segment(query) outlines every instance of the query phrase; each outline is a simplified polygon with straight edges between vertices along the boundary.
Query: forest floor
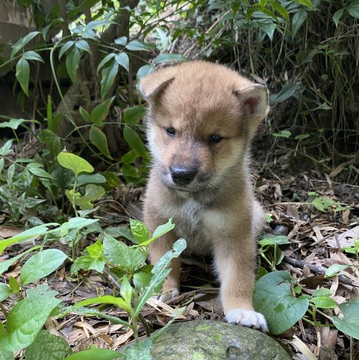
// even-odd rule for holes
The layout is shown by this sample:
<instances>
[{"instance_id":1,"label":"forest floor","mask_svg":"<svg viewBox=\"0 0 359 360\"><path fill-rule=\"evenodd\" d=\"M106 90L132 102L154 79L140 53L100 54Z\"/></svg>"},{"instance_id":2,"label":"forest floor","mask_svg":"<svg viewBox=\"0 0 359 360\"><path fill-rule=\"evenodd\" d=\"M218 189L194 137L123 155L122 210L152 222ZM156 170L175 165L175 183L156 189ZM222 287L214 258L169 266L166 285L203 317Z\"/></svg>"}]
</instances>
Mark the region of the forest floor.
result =
<instances>
[{"instance_id":1,"label":"forest floor","mask_svg":"<svg viewBox=\"0 0 359 360\"><path fill-rule=\"evenodd\" d=\"M280 264L268 264L263 257L258 256L258 268L263 267L268 271L275 270L287 270L298 281L304 294L312 294L316 289L324 287L330 290L332 297L338 304L358 297L359 283L359 263L357 255L342 251L343 247L353 246L354 240L359 237L359 185L336 181L336 176L321 175L314 171L302 172L295 176L290 175L282 163L267 163L265 167L254 158L253 169L257 195L270 219L266 232L274 234L288 236L290 244L282 246L284 256ZM211 270L211 259L184 258L181 279L181 294L167 303L151 298L143 311L143 316L149 328L156 330L164 326L179 305L186 308L178 321L198 319L222 319L223 315L218 299L218 284ZM276 339L290 352L294 359L329 359L350 360L359 358L359 345L329 325L331 316L337 315L333 309L317 310L315 326L308 314L291 329ZM133 332L122 325L110 325L107 320L71 314L62 319L50 318L45 325L51 333L64 337L75 351L86 349L90 344L117 349L123 345L133 341ZM81 278L70 277L69 266L65 266L42 281L60 293L58 297L68 304L104 294L108 294L110 290L105 280L94 271ZM118 189L114 197L116 202L101 206L96 214L114 219L118 223L127 223L129 216L140 219L142 203L142 188L129 188L125 186ZM20 231L18 226L12 226L3 216L0 225L0 239L12 236ZM332 264L351 265L338 276L325 279L324 272ZM26 250L29 245L23 244L9 248L1 259L5 260L20 251ZM11 276L16 277L20 274L21 264L16 264L6 274L7 280ZM109 308L108 314L126 318L127 312L122 313ZM144 336L148 330L140 325L139 335ZM338 168L333 175L338 175L343 169ZM4 306L11 308L11 299ZM270 260L270 254L266 257Z\"/></svg>"}]
</instances>

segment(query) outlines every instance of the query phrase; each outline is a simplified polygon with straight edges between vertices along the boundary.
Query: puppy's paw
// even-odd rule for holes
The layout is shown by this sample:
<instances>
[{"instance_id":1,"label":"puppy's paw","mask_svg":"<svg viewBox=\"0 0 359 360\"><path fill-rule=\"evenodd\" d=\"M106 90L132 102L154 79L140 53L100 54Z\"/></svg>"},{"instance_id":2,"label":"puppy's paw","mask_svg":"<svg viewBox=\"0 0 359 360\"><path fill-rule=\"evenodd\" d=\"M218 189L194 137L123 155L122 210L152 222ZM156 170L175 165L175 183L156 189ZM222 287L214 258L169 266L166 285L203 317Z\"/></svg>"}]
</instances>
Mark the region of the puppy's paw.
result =
<instances>
[{"instance_id":1,"label":"puppy's paw","mask_svg":"<svg viewBox=\"0 0 359 360\"><path fill-rule=\"evenodd\" d=\"M239 309L234 309L230 311L225 315L225 319L227 322L253 328L260 330L264 332L268 332L268 328L267 323L263 315L255 311L238 308Z\"/></svg>"},{"instance_id":2,"label":"puppy's paw","mask_svg":"<svg viewBox=\"0 0 359 360\"><path fill-rule=\"evenodd\" d=\"M172 300L174 298L179 295L179 290L177 289L173 289L168 291L167 291L160 295L158 298L160 301L165 302Z\"/></svg>"}]
</instances>

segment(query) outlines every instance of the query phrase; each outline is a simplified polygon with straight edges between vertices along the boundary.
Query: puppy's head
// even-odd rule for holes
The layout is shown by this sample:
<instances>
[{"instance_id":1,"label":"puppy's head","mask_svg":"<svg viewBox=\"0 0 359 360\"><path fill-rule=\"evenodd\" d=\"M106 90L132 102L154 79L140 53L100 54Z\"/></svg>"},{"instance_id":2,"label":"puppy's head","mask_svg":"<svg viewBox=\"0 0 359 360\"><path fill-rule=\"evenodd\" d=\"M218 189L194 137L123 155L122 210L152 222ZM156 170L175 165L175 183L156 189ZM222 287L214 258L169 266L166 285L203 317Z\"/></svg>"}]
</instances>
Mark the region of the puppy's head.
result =
<instances>
[{"instance_id":1,"label":"puppy's head","mask_svg":"<svg viewBox=\"0 0 359 360\"><path fill-rule=\"evenodd\" d=\"M163 184L179 193L194 193L217 188L233 171L240 171L239 165L245 160L246 152L260 122L268 112L268 91L264 86L256 84L241 76L237 73L223 66L200 61L184 63L180 65L163 69L143 78L140 85L141 92L149 104L148 129L148 135L149 147Z\"/></svg>"}]
</instances>

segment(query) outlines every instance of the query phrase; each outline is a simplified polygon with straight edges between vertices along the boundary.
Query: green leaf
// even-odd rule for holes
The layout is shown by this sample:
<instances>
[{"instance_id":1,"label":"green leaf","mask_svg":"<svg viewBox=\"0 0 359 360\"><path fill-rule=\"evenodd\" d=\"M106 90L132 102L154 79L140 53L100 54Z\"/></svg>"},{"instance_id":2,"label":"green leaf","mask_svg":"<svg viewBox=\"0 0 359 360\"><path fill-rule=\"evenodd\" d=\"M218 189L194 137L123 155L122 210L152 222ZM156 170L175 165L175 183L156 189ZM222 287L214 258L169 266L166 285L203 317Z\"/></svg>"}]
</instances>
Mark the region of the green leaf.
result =
<instances>
[{"instance_id":1,"label":"green leaf","mask_svg":"<svg viewBox=\"0 0 359 360\"><path fill-rule=\"evenodd\" d=\"M0 348L0 360L14 360L14 357L12 352L11 351L7 351ZM0 327L2 324L1 322Z\"/></svg>"},{"instance_id":2,"label":"green leaf","mask_svg":"<svg viewBox=\"0 0 359 360\"><path fill-rule=\"evenodd\" d=\"M83 210L91 209L94 207L93 202L100 198L101 197L105 194L105 191L103 187L92 184L90 184L86 186L85 196L81 196L81 194L77 192L74 197L74 193L73 189L71 190L66 190L65 193L68 199L70 200L71 204L78 206Z\"/></svg>"},{"instance_id":3,"label":"green leaf","mask_svg":"<svg viewBox=\"0 0 359 360\"><path fill-rule=\"evenodd\" d=\"M89 136L91 143L97 147L103 155L105 155L107 158L112 159L112 157L110 153L106 136L101 129L93 125L90 130Z\"/></svg>"},{"instance_id":4,"label":"green leaf","mask_svg":"<svg viewBox=\"0 0 359 360\"><path fill-rule=\"evenodd\" d=\"M15 130L26 120L22 119L11 119L10 121L6 122L1 122L0 124L0 128L10 128L14 130Z\"/></svg>"},{"instance_id":5,"label":"green leaf","mask_svg":"<svg viewBox=\"0 0 359 360\"><path fill-rule=\"evenodd\" d=\"M351 2L347 8L348 11L351 16L358 19L359 17L359 0L355 0Z\"/></svg>"},{"instance_id":6,"label":"green leaf","mask_svg":"<svg viewBox=\"0 0 359 360\"><path fill-rule=\"evenodd\" d=\"M106 183L106 179L103 175L96 173L98 174L86 175L79 175L77 184L79 185L77 186L81 186L85 184L101 184Z\"/></svg>"},{"instance_id":7,"label":"green leaf","mask_svg":"<svg viewBox=\"0 0 359 360\"><path fill-rule=\"evenodd\" d=\"M104 360L121 359L123 358L122 354L111 350L100 348L91 348L91 349L75 353L66 358L66 360Z\"/></svg>"},{"instance_id":8,"label":"green leaf","mask_svg":"<svg viewBox=\"0 0 359 360\"><path fill-rule=\"evenodd\" d=\"M317 198L312 201L312 205L318 210L324 212L326 212L326 210L332 207L336 207L339 205L338 202L326 197L320 197L318 198Z\"/></svg>"},{"instance_id":9,"label":"green leaf","mask_svg":"<svg viewBox=\"0 0 359 360\"><path fill-rule=\"evenodd\" d=\"M181 54L171 54L163 53L156 57L153 61L153 65L157 65L160 64L174 62L172 61L179 62L184 62L188 60L188 59Z\"/></svg>"},{"instance_id":10,"label":"green leaf","mask_svg":"<svg viewBox=\"0 0 359 360\"><path fill-rule=\"evenodd\" d=\"M276 137L289 138L291 136L291 132L287 130L282 130L278 133L272 133L272 136Z\"/></svg>"},{"instance_id":11,"label":"green leaf","mask_svg":"<svg viewBox=\"0 0 359 360\"><path fill-rule=\"evenodd\" d=\"M21 270L20 276L22 285L25 285L45 277L50 274L56 270L60 267L67 257L68 256L61 251L56 249L48 249L34 255L26 261Z\"/></svg>"},{"instance_id":12,"label":"green leaf","mask_svg":"<svg viewBox=\"0 0 359 360\"><path fill-rule=\"evenodd\" d=\"M264 315L268 323L269 329L274 335L278 335L291 328L307 311L309 300L305 298L296 298L292 293L291 288L291 284L293 280L287 271L276 271L263 276L259 280L255 285L254 293L253 296L254 306L256 310Z\"/></svg>"},{"instance_id":13,"label":"green leaf","mask_svg":"<svg viewBox=\"0 0 359 360\"><path fill-rule=\"evenodd\" d=\"M127 54L123 52L115 56L115 61L124 68L128 71L129 71L129 58Z\"/></svg>"},{"instance_id":14,"label":"green leaf","mask_svg":"<svg viewBox=\"0 0 359 360\"><path fill-rule=\"evenodd\" d=\"M140 156L141 156L146 159L150 159L147 151L141 139L137 133L130 127L127 125L125 125L123 133L124 137L124 138L131 148L133 150Z\"/></svg>"},{"instance_id":15,"label":"green leaf","mask_svg":"<svg viewBox=\"0 0 359 360\"><path fill-rule=\"evenodd\" d=\"M311 299L312 303L318 308L333 308L337 307L335 300L327 296L322 296L324 297L316 297Z\"/></svg>"},{"instance_id":16,"label":"green leaf","mask_svg":"<svg viewBox=\"0 0 359 360\"><path fill-rule=\"evenodd\" d=\"M91 117L87 110L85 109L81 106L80 106L79 110L80 114L85 121L90 123L92 122Z\"/></svg>"},{"instance_id":17,"label":"green leaf","mask_svg":"<svg viewBox=\"0 0 359 360\"><path fill-rule=\"evenodd\" d=\"M305 6L311 9L314 9L314 6L312 2L310 1L312 0L294 0L295 2Z\"/></svg>"},{"instance_id":18,"label":"green leaf","mask_svg":"<svg viewBox=\"0 0 359 360\"><path fill-rule=\"evenodd\" d=\"M132 272L138 269L145 264L145 262L147 255L145 251L141 248L131 248L119 241L106 234L105 233L103 242L104 246L104 254L106 257L113 265L121 267L123 270L127 271Z\"/></svg>"},{"instance_id":19,"label":"green leaf","mask_svg":"<svg viewBox=\"0 0 359 360\"><path fill-rule=\"evenodd\" d=\"M103 122L106 118L108 116L109 110L113 101L115 97L111 97L94 108L91 112L91 122L100 127L104 126Z\"/></svg>"},{"instance_id":20,"label":"green leaf","mask_svg":"<svg viewBox=\"0 0 359 360\"><path fill-rule=\"evenodd\" d=\"M338 274L342 271L350 267L349 265L332 264L326 271L325 274L325 278L332 277Z\"/></svg>"},{"instance_id":21,"label":"green leaf","mask_svg":"<svg viewBox=\"0 0 359 360\"><path fill-rule=\"evenodd\" d=\"M12 149L12 145L13 139L9 139L11 140L6 141L4 145L0 148L0 156L5 156L11 154L13 152Z\"/></svg>"},{"instance_id":22,"label":"green leaf","mask_svg":"<svg viewBox=\"0 0 359 360\"><path fill-rule=\"evenodd\" d=\"M24 59L29 60L39 61L43 63L45 63L44 62L42 58L39 54L34 51L28 51L24 53L23 56Z\"/></svg>"},{"instance_id":23,"label":"green leaf","mask_svg":"<svg viewBox=\"0 0 359 360\"><path fill-rule=\"evenodd\" d=\"M97 271L102 274L105 264L105 259L101 257L97 258L94 258L90 256L82 256L78 258L77 258L71 267L71 274L77 274L79 270L82 270L87 271L92 269Z\"/></svg>"},{"instance_id":24,"label":"green leaf","mask_svg":"<svg viewBox=\"0 0 359 360\"><path fill-rule=\"evenodd\" d=\"M273 9L275 9L282 17L285 21L289 23L289 15L287 9L280 4L280 2L275 1L271 1L270 3Z\"/></svg>"},{"instance_id":25,"label":"green leaf","mask_svg":"<svg viewBox=\"0 0 359 360\"><path fill-rule=\"evenodd\" d=\"M293 37L297 34L298 30L302 27L302 25L307 18L307 13L305 10L301 10L296 13L295 14L292 21L292 33Z\"/></svg>"},{"instance_id":26,"label":"green leaf","mask_svg":"<svg viewBox=\"0 0 359 360\"><path fill-rule=\"evenodd\" d=\"M72 352L71 348L65 339L61 337L53 335L42 329L37 336L35 340L26 350L25 354L26 360L61 360Z\"/></svg>"},{"instance_id":27,"label":"green leaf","mask_svg":"<svg viewBox=\"0 0 359 360\"><path fill-rule=\"evenodd\" d=\"M75 46L79 49L87 52L91 54L90 46L89 45L87 41L82 39L83 40L80 40L76 41Z\"/></svg>"},{"instance_id":28,"label":"green leaf","mask_svg":"<svg viewBox=\"0 0 359 360\"><path fill-rule=\"evenodd\" d=\"M342 318L337 317L333 317L333 322L336 328L346 334L358 340L359 340L359 300L355 300L339 304L339 308L343 314Z\"/></svg>"},{"instance_id":29,"label":"green leaf","mask_svg":"<svg viewBox=\"0 0 359 360\"><path fill-rule=\"evenodd\" d=\"M290 244L290 242L287 236L282 236L278 235L272 236L273 235L265 237L259 241L259 243L263 248L263 246L272 245L281 245Z\"/></svg>"},{"instance_id":30,"label":"green leaf","mask_svg":"<svg viewBox=\"0 0 359 360\"><path fill-rule=\"evenodd\" d=\"M154 238L156 239L162 236L172 230L175 226L176 225L172 223L172 219L169 219L167 223L164 224L157 227L152 236L152 238Z\"/></svg>"},{"instance_id":31,"label":"green leaf","mask_svg":"<svg viewBox=\"0 0 359 360\"><path fill-rule=\"evenodd\" d=\"M30 69L28 61L22 57L17 63L16 66L16 77L19 82L22 89L27 96L29 96L28 88L29 82L30 73Z\"/></svg>"},{"instance_id":32,"label":"green leaf","mask_svg":"<svg viewBox=\"0 0 359 360\"><path fill-rule=\"evenodd\" d=\"M150 51L156 48L155 47L155 46L151 44L142 42L143 41L136 40L132 40L125 46L128 50L133 51Z\"/></svg>"},{"instance_id":33,"label":"green leaf","mask_svg":"<svg viewBox=\"0 0 359 360\"><path fill-rule=\"evenodd\" d=\"M73 47L68 53L66 59L66 68L69 75L71 79L74 84L76 83L77 72L80 61L80 57L81 57L79 49L77 47Z\"/></svg>"},{"instance_id":34,"label":"green leaf","mask_svg":"<svg viewBox=\"0 0 359 360\"><path fill-rule=\"evenodd\" d=\"M130 306L120 297L108 296L110 295L106 295L100 297L92 298L81 301L75 304L69 311L73 308L74 309L87 306L89 305L98 304L111 304L119 307L129 312L133 311L132 310Z\"/></svg>"},{"instance_id":35,"label":"green leaf","mask_svg":"<svg viewBox=\"0 0 359 360\"><path fill-rule=\"evenodd\" d=\"M112 59L117 55L115 53L111 53L107 55L101 60L101 61L98 66L97 71L97 72L101 71L99 70Z\"/></svg>"},{"instance_id":36,"label":"green leaf","mask_svg":"<svg viewBox=\"0 0 359 360\"><path fill-rule=\"evenodd\" d=\"M0 340L0 348L7 351L16 351L27 347L32 343L50 315L53 309L61 303L61 300L54 298L54 292L37 291L28 292L28 297L16 304L9 313L7 319L7 335ZM42 286L41 289L45 289Z\"/></svg>"},{"instance_id":37,"label":"green leaf","mask_svg":"<svg viewBox=\"0 0 359 360\"><path fill-rule=\"evenodd\" d=\"M59 231L62 236L65 236L69 231L74 229L77 231L81 230L81 229L89 226L99 221L99 219L89 219L78 217L74 217L76 218L72 218L67 222L63 223L57 230L56 228L56 232Z\"/></svg>"},{"instance_id":38,"label":"green leaf","mask_svg":"<svg viewBox=\"0 0 359 360\"><path fill-rule=\"evenodd\" d=\"M61 48L59 54L59 59L61 59L61 58L65 52L66 52L73 46L75 42L71 40L64 43L64 44Z\"/></svg>"},{"instance_id":39,"label":"green leaf","mask_svg":"<svg viewBox=\"0 0 359 360\"><path fill-rule=\"evenodd\" d=\"M125 36L123 36L114 40L114 43L118 45L125 46L127 43L127 37Z\"/></svg>"},{"instance_id":40,"label":"green leaf","mask_svg":"<svg viewBox=\"0 0 359 360\"><path fill-rule=\"evenodd\" d=\"M11 58L12 58L25 46L35 37L41 32L37 31L33 31L35 32L31 32L24 37L19 39L12 47L12 51L10 57Z\"/></svg>"},{"instance_id":41,"label":"green leaf","mask_svg":"<svg viewBox=\"0 0 359 360\"><path fill-rule=\"evenodd\" d=\"M147 338L145 341L137 342L127 347L126 348L124 352L124 359L127 360L139 359L144 360L153 360L153 358L151 354L151 347L153 342L153 338ZM196 359L195 354L192 358L192 359ZM196 358L198 359L203 359L201 356L200 358Z\"/></svg>"},{"instance_id":42,"label":"green leaf","mask_svg":"<svg viewBox=\"0 0 359 360\"><path fill-rule=\"evenodd\" d=\"M15 278L11 276L9 279L9 286L13 293L19 294L20 286L18 282Z\"/></svg>"},{"instance_id":43,"label":"green leaf","mask_svg":"<svg viewBox=\"0 0 359 360\"><path fill-rule=\"evenodd\" d=\"M48 129L45 129L40 132L38 136L39 140L43 143L51 144L58 139L58 136L52 131Z\"/></svg>"},{"instance_id":44,"label":"green leaf","mask_svg":"<svg viewBox=\"0 0 359 360\"><path fill-rule=\"evenodd\" d=\"M45 170L41 169L42 164L36 163L29 163L26 167L27 170L34 175L41 178L53 179L53 177L48 173Z\"/></svg>"},{"instance_id":45,"label":"green leaf","mask_svg":"<svg viewBox=\"0 0 359 360\"><path fill-rule=\"evenodd\" d=\"M295 136L295 140L302 140L310 137L310 134L302 134Z\"/></svg>"},{"instance_id":46,"label":"green leaf","mask_svg":"<svg viewBox=\"0 0 359 360\"><path fill-rule=\"evenodd\" d=\"M13 294L13 293L10 287L7 285L3 283L0 283L0 303L7 299L7 298ZM1 357L0 359L1 360Z\"/></svg>"},{"instance_id":47,"label":"green leaf","mask_svg":"<svg viewBox=\"0 0 359 360\"><path fill-rule=\"evenodd\" d=\"M137 72L137 79L138 81L142 79L141 78L152 73L154 71L154 67L153 67L150 65L143 65Z\"/></svg>"},{"instance_id":48,"label":"green leaf","mask_svg":"<svg viewBox=\"0 0 359 360\"><path fill-rule=\"evenodd\" d=\"M140 244L148 240L149 240L149 233L145 225L142 221L131 219L130 220L130 226L131 232L135 239L137 240L138 244Z\"/></svg>"},{"instance_id":49,"label":"green leaf","mask_svg":"<svg viewBox=\"0 0 359 360\"><path fill-rule=\"evenodd\" d=\"M168 251L155 265L152 270L153 276L148 286L145 290L143 294L137 299L135 307L134 316L138 316L141 310L149 298L153 295L156 290L163 282L167 276L170 271L168 267L172 259L177 257L184 251L187 246L186 240L182 239L178 239L173 245L173 250Z\"/></svg>"},{"instance_id":50,"label":"green leaf","mask_svg":"<svg viewBox=\"0 0 359 360\"><path fill-rule=\"evenodd\" d=\"M335 22L336 27L338 27L339 21L344 11L344 7L343 9L340 9L334 13L333 18L334 24Z\"/></svg>"},{"instance_id":51,"label":"green leaf","mask_svg":"<svg viewBox=\"0 0 359 360\"><path fill-rule=\"evenodd\" d=\"M6 271L19 259L23 256L30 252L35 250L39 248L39 246L35 246L25 251L14 257L4 261L0 262L0 275L1 275Z\"/></svg>"},{"instance_id":52,"label":"green leaf","mask_svg":"<svg viewBox=\"0 0 359 360\"><path fill-rule=\"evenodd\" d=\"M284 85L280 91L279 93L271 95L270 98L270 104L273 105L283 102L297 93L300 87L300 83L299 82L295 82L293 83Z\"/></svg>"},{"instance_id":53,"label":"green leaf","mask_svg":"<svg viewBox=\"0 0 359 360\"><path fill-rule=\"evenodd\" d=\"M73 171L76 177L77 176L82 172L91 173L95 170L94 169L91 164L90 164L84 159L74 154L70 153L66 151L62 151L57 157L59 164L63 167Z\"/></svg>"},{"instance_id":54,"label":"green leaf","mask_svg":"<svg viewBox=\"0 0 359 360\"><path fill-rule=\"evenodd\" d=\"M152 274L151 270L152 272L153 266L151 265L146 265L143 267L137 272L133 275L133 281L134 285L139 292L142 293L147 286L149 285L153 275ZM161 290L159 289L155 289L155 292Z\"/></svg>"},{"instance_id":55,"label":"green leaf","mask_svg":"<svg viewBox=\"0 0 359 360\"><path fill-rule=\"evenodd\" d=\"M125 109L123 114L124 118L124 122L127 124L135 124L139 122L144 116L146 112L147 111L143 108L144 107L139 105L129 108Z\"/></svg>"},{"instance_id":56,"label":"green leaf","mask_svg":"<svg viewBox=\"0 0 359 360\"><path fill-rule=\"evenodd\" d=\"M113 60L112 61L107 67L105 67L101 72L101 99L105 99L104 98L114 83L115 80L118 72L119 66L117 62Z\"/></svg>"},{"instance_id":57,"label":"green leaf","mask_svg":"<svg viewBox=\"0 0 359 360\"><path fill-rule=\"evenodd\" d=\"M131 302L133 295L133 289L127 277L125 275L121 283L120 294L125 301L131 306Z\"/></svg>"},{"instance_id":58,"label":"green leaf","mask_svg":"<svg viewBox=\"0 0 359 360\"><path fill-rule=\"evenodd\" d=\"M136 241L133 236L130 229L126 226L118 226L116 227L108 227L105 229L105 233L108 235L116 238L117 237L122 237L132 242L132 243L136 243ZM0 264L1 266L1 262Z\"/></svg>"}]
</instances>

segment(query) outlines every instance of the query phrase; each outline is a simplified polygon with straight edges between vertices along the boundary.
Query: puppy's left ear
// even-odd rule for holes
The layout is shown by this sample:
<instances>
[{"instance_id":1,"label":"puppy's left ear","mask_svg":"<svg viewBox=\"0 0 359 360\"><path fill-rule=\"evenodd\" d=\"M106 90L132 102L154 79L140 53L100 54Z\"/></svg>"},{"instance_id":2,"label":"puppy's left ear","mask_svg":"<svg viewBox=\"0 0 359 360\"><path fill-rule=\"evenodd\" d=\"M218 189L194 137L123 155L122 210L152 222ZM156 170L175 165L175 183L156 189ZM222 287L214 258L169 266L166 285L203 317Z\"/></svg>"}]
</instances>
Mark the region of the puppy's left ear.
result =
<instances>
[{"instance_id":1,"label":"puppy's left ear","mask_svg":"<svg viewBox=\"0 0 359 360\"><path fill-rule=\"evenodd\" d=\"M263 120L269 111L269 93L267 89L264 85L256 84L252 85L239 90L235 90L234 93L240 102L244 117L250 121L258 124L262 120Z\"/></svg>"}]
</instances>

